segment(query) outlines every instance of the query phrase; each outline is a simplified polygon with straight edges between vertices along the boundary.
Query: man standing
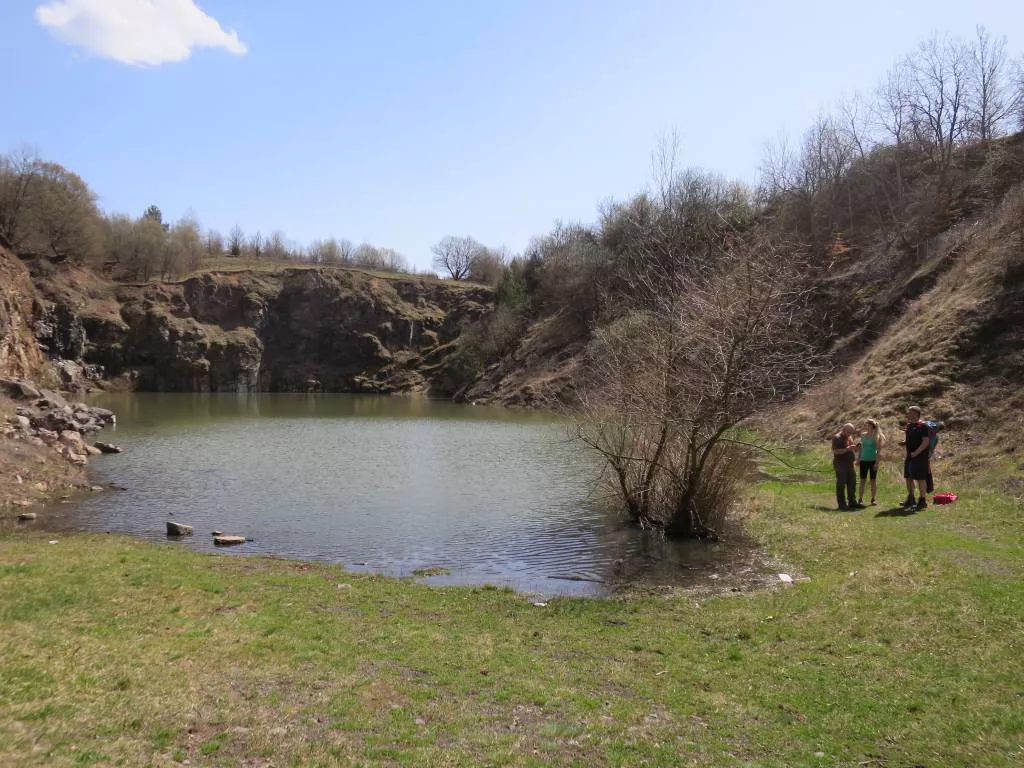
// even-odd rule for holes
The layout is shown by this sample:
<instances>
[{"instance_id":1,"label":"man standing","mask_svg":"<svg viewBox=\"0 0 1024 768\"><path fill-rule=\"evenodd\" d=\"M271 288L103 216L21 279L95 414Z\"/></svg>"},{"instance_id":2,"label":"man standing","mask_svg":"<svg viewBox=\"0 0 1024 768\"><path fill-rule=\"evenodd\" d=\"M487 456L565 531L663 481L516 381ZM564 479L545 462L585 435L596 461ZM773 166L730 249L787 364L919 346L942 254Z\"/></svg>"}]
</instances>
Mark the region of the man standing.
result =
<instances>
[{"instance_id":1,"label":"man standing","mask_svg":"<svg viewBox=\"0 0 1024 768\"><path fill-rule=\"evenodd\" d=\"M908 492L908 496L903 505L907 509L923 510L927 508L926 493L926 486L930 473L929 451L930 441L929 428L925 422L921 421L921 408L912 405L907 411L907 425L905 429L905 439L900 443L906 446L906 454L904 473ZM919 499L915 502L914 491L915 481L919 491Z\"/></svg>"},{"instance_id":2,"label":"man standing","mask_svg":"<svg viewBox=\"0 0 1024 768\"><path fill-rule=\"evenodd\" d=\"M856 481L855 464L857 448L852 437L855 432L854 424L847 423L832 438L833 465L836 475L836 494L838 509L842 511L864 507L856 502Z\"/></svg>"}]
</instances>

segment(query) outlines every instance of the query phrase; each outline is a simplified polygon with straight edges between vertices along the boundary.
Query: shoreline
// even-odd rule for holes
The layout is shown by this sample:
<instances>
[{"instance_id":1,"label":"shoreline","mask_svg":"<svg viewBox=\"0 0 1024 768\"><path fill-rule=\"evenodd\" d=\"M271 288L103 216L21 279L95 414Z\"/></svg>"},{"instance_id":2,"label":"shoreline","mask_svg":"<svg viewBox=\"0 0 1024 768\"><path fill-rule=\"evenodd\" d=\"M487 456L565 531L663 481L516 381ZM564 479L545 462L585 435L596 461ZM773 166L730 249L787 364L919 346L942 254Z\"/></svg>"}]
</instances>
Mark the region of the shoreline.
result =
<instances>
[{"instance_id":1,"label":"shoreline","mask_svg":"<svg viewBox=\"0 0 1024 768\"><path fill-rule=\"evenodd\" d=\"M744 533L738 522L728 539L713 545L719 553L694 568L685 569L674 576L670 573L649 574L650 564L628 564L595 580L581 577L541 574L513 587L520 594L548 597L559 596L584 597L588 599L620 599L638 595L661 594L687 594L701 596L748 593L775 586L781 568L769 562L759 544ZM86 462L72 462L60 443L47 444L29 431L12 432L0 440L2 447L18 446L22 462L14 467L15 474L24 481L16 486L0 484L0 517L18 524L17 517L23 511L32 511L45 519L47 507L63 503L77 503L92 493L109 489L96 483ZM373 573L402 581L414 578L433 587L462 586L470 588L483 586L487 581L476 581L470 576L446 579L450 574L397 573L387 563L378 563ZM231 550L231 554L249 557L266 557L304 563L336 563L344 567L344 561L245 550L245 545ZM49 529L54 535L68 536L91 532L89 527L63 526L58 519L50 522ZM121 530L115 534L141 541L163 541L162 530L146 535ZM559 589L557 582L586 581L593 589ZM40 470L51 477L62 475L60 482L51 481L36 489ZM46 519L26 522L25 527L44 531L49 528ZM34 399L4 400L8 412ZM190 548L210 554L207 548L183 542ZM500 576L489 583L506 586ZM102 414L115 421L109 411L96 409ZM421 567L429 570L435 566L429 563ZM49 391L50 399L58 396Z\"/></svg>"},{"instance_id":2,"label":"shoreline","mask_svg":"<svg viewBox=\"0 0 1024 768\"><path fill-rule=\"evenodd\" d=\"M1024 682L1018 661L1024 618L1024 552L1020 545L1019 502L994 489L1005 468L962 486L958 503L910 517L825 513L817 507L832 494L828 480L790 481L785 467L751 490L749 524L774 555L798 563L810 580L730 597L643 594L624 599L531 598L495 587L436 587L309 562L262 557L216 557L121 536L83 533L51 538L45 533L0 531L0 641L7 650L0 692L0 763L64 766L85 762L170 765L195 764L593 764L736 764L843 765L920 762L921 754L938 764L1009 765L1018 757L1024 720L1008 708ZM898 482L882 477L883 495L897 495Z\"/></svg>"}]
</instances>

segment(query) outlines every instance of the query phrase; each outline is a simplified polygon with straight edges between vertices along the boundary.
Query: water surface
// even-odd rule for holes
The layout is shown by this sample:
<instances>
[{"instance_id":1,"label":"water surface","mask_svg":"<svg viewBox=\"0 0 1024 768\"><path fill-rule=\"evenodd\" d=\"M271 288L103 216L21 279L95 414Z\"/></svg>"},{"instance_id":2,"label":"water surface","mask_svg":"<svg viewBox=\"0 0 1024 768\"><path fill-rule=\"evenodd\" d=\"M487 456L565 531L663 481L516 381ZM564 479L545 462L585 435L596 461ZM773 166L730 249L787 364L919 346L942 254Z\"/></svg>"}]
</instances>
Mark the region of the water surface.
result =
<instances>
[{"instance_id":1,"label":"water surface","mask_svg":"<svg viewBox=\"0 0 1024 768\"><path fill-rule=\"evenodd\" d=\"M349 568L406 577L423 568L445 568L449 573L428 578L431 583L492 583L540 593L595 594L622 574L624 563L657 562L668 579L708 557L698 546L650 552L651 543L617 518L599 498L595 463L568 437L566 428L549 415L410 398L351 395L130 394L101 396L94 402L117 412L118 426L100 437L124 446L124 454L98 457L89 464L93 480L123 487L56 510L49 522L59 527L111 531L166 541L165 521L169 518L195 526L196 534L173 544L213 551L212 530L242 534L254 540L229 551L331 561Z\"/></svg>"}]
</instances>

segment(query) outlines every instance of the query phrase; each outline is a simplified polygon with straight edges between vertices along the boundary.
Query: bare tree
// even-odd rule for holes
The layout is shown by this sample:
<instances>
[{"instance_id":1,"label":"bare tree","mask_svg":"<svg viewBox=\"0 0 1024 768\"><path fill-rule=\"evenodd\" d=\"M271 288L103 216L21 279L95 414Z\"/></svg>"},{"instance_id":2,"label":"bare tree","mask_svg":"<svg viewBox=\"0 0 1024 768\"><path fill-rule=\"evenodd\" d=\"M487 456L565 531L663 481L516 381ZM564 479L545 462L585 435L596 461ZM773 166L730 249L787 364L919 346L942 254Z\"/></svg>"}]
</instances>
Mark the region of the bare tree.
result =
<instances>
[{"instance_id":1,"label":"bare tree","mask_svg":"<svg viewBox=\"0 0 1024 768\"><path fill-rule=\"evenodd\" d=\"M883 81L876 90L876 97L874 105L874 115L878 126L891 140L894 145L901 146L910 139L910 127L912 115L912 106L910 92L910 83L911 75L907 63L904 58L891 68Z\"/></svg>"},{"instance_id":2,"label":"bare tree","mask_svg":"<svg viewBox=\"0 0 1024 768\"><path fill-rule=\"evenodd\" d=\"M503 276L505 267L509 260L508 255L505 251L485 248L482 252L478 253L470 265L469 279L479 283L496 286Z\"/></svg>"},{"instance_id":3,"label":"bare tree","mask_svg":"<svg viewBox=\"0 0 1024 768\"><path fill-rule=\"evenodd\" d=\"M977 26L975 38L970 46L970 131L973 136L983 141L1002 135L1017 109L1015 94L1009 80L1008 62L1005 37L993 39L984 26Z\"/></svg>"},{"instance_id":4,"label":"bare tree","mask_svg":"<svg viewBox=\"0 0 1024 768\"><path fill-rule=\"evenodd\" d=\"M30 196L35 186L41 162L34 151L24 149L5 155L0 155L0 245L17 253L29 231L26 214Z\"/></svg>"},{"instance_id":5,"label":"bare tree","mask_svg":"<svg viewBox=\"0 0 1024 768\"><path fill-rule=\"evenodd\" d=\"M1016 126L1017 130L1024 130L1024 57L1021 57L1016 63L1015 70L1013 92L1013 98L1015 106Z\"/></svg>"},{"instance_id":6,"label":"bare tree","mask_svg":"<svg viewBox=\"0 0 1024 768\"><path fill-rule=\"evenodd\" d=\"M264 254L269 260L278 261L283 261L287 259L289 252L285 235L281 230L273 230L267 238L264 248Z\"/></svg>"},{"instance_id":7,"label":"bare tree","mask_svg":"<svg viewBox=\"0 0 1024 768\"><path fill-rule=\"evenodd\" d=\"M335 242L337 250L337 258L340 263L351 263L355 252L355 247L351 241L346 239L342 239Z\"/></svg>"},{"instance_id":8,"label":"bare tree","mask_svg":"<svg viewBox=\"0 0 1024 768\"><path fill-rule=\"evenodd\" d=\"M968 105L970 82L970 58L966 47L960 42L944 37L933 37L919 45L917 52L905 60L910 82L909 92L911 127L918 142L927 149L941 169L949 168L954 148L964 136L968 125Z\"/></svg>"},{"instance_id":9,"label":"bare tree","mask_svg":"<svg viewBox=\"0 0 1024 768\"><path fill-rule=\"evenodd\" d=\"M384 271L399 273L403 273L408 271L408 263L405 257L392 248L381 248L379 251Z\"/></svg>"},{"instance_id":10,"label":"bare tree","mask_svg":"<svg viewBox=\"0 0 1024 768\"><path fill-rule=\"evenodd\" d=\"M838 108L836 123L843 135L846 143L853 149L855 158L862 159L866 157L874 147L876 143L876 136L872 124L872 105L859 93L855 93L852 97L841 99Z\"/></svg>"},{"instance_id":11,"label":"bare tree","mask_svg":"<svg viewBox=\"0 0 1024 768\"><path fill-rule=\"evenodd\" d=\"M81 263L91 258L98 246L100 219L96 203L96 196L81 177L56 163L42 162L38 164L34 186L29 199L28 218L35 249L45 253L55 261L70 260Z\"/></svg>"},{"instance_id":12,"label":"bare tree","mask_svg":"<svg viewBox=\"0 0 1024 768\"><path fill-rule=\"evenodd\" d=\"M206 234L204 240L204 245L206 252L209 257L217 257L222 256L225 250L225 245L223 236L218 232L214 230L209 230Z\"/></svg>"},{"instance_id":13,"label":"bare tree","mask_svg":"<svg viewBox=\"0 0 1024 768\"><path fill-rule=\"evenodd\" d=\"M236 224L231 229L228 236L228 250L231 256L237 257L241 256L246 244L246 237L244 231L240 226Z\"/></svg>"},{"instance_id":14,"label":"bare tree","mask_svg":"<svg viewBox=\"0 0 1024 768\"><path fill-rule=\"evenodd\" d=\"M432 262L435 268L456 280L464 280L469 277L473 259L486 249L483 245L471 237L446 236L431 248L434 255Z\"/></svg>"},{"instance_id":15,"label":"bare tree","mask_svg":"<svg viewBox=\"0 0 1024 768\"><path fill-rule=\"evenodd\" d=\"M314 264L321 264L326 263L325 258L325 242L321 240L313 240L307 245L306 252L308 260Z\"/></svg>"},{"instance_id":16,"label":"bare tree","mask_svg":"<svg viewBox=\"0 0 1024 768\"><path fill-rule=\"evenodd\" d=\"M368 243L361 243L354 251L351 257L351 263L367 269L378 270L383 269L384 265L384 261L380 249Z\"/></svg>"},{"instance_id":17,"label":"bare tree","mask_svg":"<svg viewBox=\"0 0 1024 768\"><path fill-rule=\"evenodd\" d=\"M831 116L822 114L804 134L801 154L798 165L802 189L812 195L831 190L834 186L848 171L855 156L856 147L850 138Z\"/></svg>"},{"instance_id":18,"label":"bare tree","mask_svg":"<svg viewBox=\"0 0 1024 768\"><path fill-rule=\"evenodd\" d=\"M646 290L660 301L600 328L589 352L586 371L581 380L579 438L603 458L612 490L631 520L674 537L711 536L733 497L739 478L731 432L753 414L796 393L811 380L822 365L822 357L808 340L808 272L796 249L763 236L734 233L723 246L713 269L677 273L670 284L649 285Z\"/></svg>"},{"instance_id":19,"label":"bare tree","mask_svg":"<svg viewBox=\"0 0 1024 768\"><path fill-rule=\"evenodd\" d=\"M762 152L762 157L758 169L759 176L758 187L758 196L765 201L775 195L785 194L793 191L799 186L798 171L798 159L789 144L787 137L783 135L772 141L766 142Z\"/></svg>"},{"instance_id":20,"label":"bare tree","mask_svg":"<svg viewBox=\"0 0 1024 768\"><path fill-rule=\"evenodd\" d=\"M248 253L252 258L259 259L264 255L264 240L262 232L258 231L250 236L247 246Z\"/></svg>"},{"instance_id":21,"label":"bare tree","mask_svg":"<svg viewBox=\"0 0 1024 768\"><path fill-rule=\"evenodd\" d=\"M133 279L148 281L164 267L168 246L168 233L164 228L162 223L151 217L142 216L133 223L130 259L128 266L128 273Z\"/></svg>"},{"instance_id":22,"label":"bare tree","mask_svg":"<svg viewBox=\"0 0 1024 768\"><path fill-rule=\"evenodd\" d=\"M117 272L119 276L125 275L131 267L134 258L135 236L133 219L128 215L115 213L108 216L104 219L102 229L103 233L102 246L107 258L103 266L105 272Z\"/></svg>"},{"instance_id":23,"label":"bare tree","mask_svg":"<svg viewBox=\"0 0 1024 768\"><path fill-rule=\"evenodd\" d=\"M204 245L199 224L195 217L187 216L180 220L170 229L168 241L167 254L162 271L164 276L184 273L197 270L201 265L204 254Z\"/></svg>"}]
</instances>

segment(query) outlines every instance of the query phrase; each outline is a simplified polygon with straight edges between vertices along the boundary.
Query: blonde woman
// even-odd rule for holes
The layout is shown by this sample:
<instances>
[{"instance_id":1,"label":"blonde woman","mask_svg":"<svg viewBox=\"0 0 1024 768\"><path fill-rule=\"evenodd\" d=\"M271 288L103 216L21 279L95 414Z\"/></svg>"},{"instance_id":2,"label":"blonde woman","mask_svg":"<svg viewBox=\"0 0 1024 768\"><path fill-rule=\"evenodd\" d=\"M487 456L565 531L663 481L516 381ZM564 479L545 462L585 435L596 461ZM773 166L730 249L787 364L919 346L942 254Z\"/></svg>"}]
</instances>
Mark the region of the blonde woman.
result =
<instances>
[{"instance_id":1,"label":"blonde woman","mask_svg":"<svg viewBox=\"0 0 1024 768\"><path fill-rule=\"evenodd\" d=\"M877 471L882 449L885 442L885 437L875 419L867 419L862 428L859 441L860 487L858 504L862 505L868 478L870 477L871 493L870 505L877 505L876 497L877 493Z\"/></svg>"}]
</instances>

